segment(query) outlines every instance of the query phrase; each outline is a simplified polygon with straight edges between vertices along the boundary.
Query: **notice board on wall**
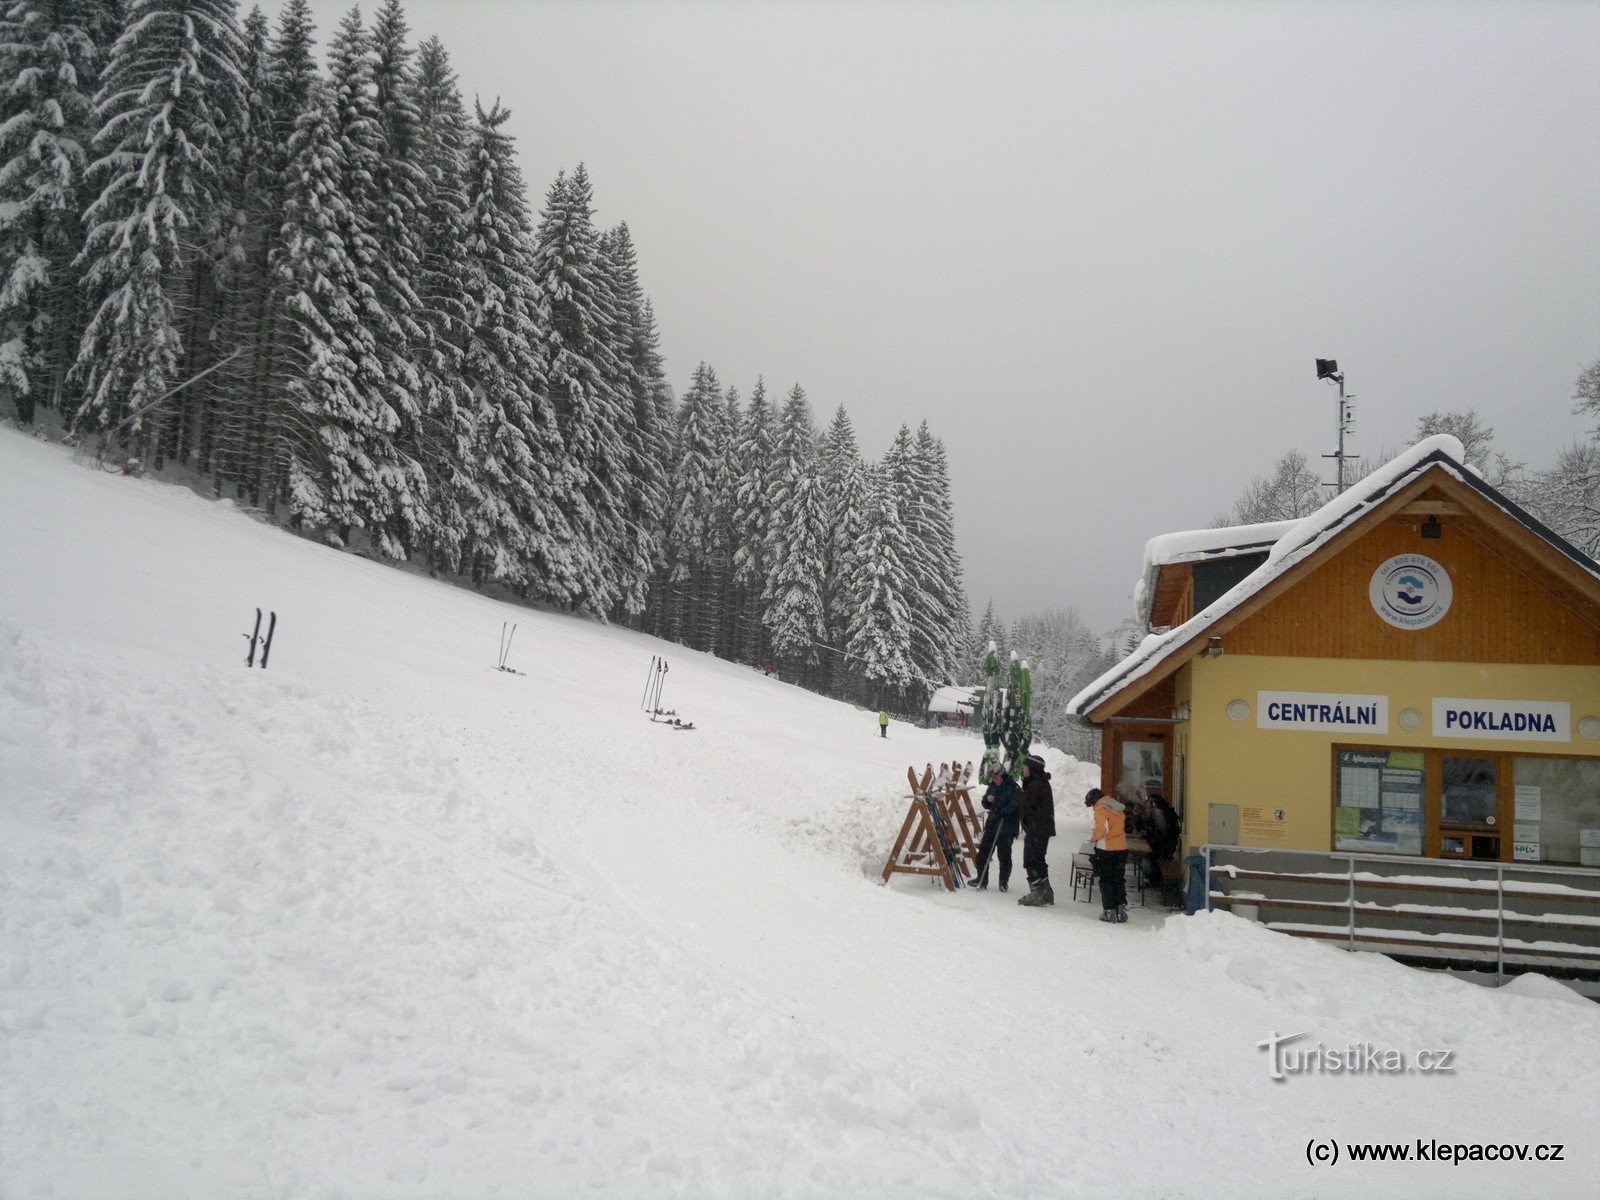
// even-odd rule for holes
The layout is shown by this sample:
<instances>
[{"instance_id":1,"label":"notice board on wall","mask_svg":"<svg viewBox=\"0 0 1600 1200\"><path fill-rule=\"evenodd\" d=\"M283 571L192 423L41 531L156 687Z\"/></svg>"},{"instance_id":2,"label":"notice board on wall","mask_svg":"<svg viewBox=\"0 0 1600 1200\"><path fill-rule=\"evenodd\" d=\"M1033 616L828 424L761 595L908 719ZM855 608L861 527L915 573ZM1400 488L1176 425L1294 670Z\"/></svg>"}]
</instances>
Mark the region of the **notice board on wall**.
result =
<instances>
[{"instance_id":1,"label":"notice board on wall","mask_svg":"<svg viewBox=\"0 0 1600 1200\"><path fill-rule=\"evenodd\" d=\"M1288 841L1287 809L1278 807L1241 806L1241 844L1249 846L1269 846L1280 845Z\"/></svg>"},{"instance_id":2,"label":"notice board on wall","mask_svg":"<svg viewBox=\"0 0 1600 1200\"><path fill-rule=\"evenodd\" d=\"M1373 852L1420 856L1423 852L1423 815L1425 788L1424 756L1420 752L1343 749L1336 751L1336 786L1334 824L1335 849L1356 852Z\"/></svg>"}]
</instances>

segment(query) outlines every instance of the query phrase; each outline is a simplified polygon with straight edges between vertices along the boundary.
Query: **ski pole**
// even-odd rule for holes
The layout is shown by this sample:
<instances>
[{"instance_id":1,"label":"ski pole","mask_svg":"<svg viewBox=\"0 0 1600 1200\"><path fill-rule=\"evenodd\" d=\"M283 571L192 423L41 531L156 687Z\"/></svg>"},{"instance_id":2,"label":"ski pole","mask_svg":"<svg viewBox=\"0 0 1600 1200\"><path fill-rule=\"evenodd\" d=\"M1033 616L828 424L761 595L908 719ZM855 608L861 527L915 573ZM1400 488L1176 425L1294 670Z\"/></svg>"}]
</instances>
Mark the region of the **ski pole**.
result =
<instances>
[{"instance_id":1,"label":"ski pole","mask_svg":"<svg viewBox=\"0 0 1600 1200\"><path fill-rule=\"evenodd\" d=\"M656 668L657 656L652 656L652 661L647 672L647 680L641 702L641 708L645 708L648 704L651 687L653 681Z\"/></svg>"}]
</instances>

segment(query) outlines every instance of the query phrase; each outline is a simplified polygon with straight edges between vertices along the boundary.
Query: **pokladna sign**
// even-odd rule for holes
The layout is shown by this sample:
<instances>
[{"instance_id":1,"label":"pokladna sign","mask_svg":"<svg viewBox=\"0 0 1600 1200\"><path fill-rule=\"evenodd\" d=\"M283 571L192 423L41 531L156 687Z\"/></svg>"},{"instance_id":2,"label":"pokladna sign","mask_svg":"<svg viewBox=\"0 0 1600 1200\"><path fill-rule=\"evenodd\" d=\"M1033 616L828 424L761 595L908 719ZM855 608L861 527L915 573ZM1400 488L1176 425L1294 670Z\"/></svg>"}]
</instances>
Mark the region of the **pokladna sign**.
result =
<instances>
[{"instance_id":1,"label":"pokladna sign","mask_svg":"<svg viewBox=\"0 0 1600 1200\"><path fill-rule=\"evenodd\" d=\"M1571 710L1568 702L1522 701L1438 697L1433 700L1433 735L1444 738L1563 742L1571 741Z\"/></svg>"}]
</instances>

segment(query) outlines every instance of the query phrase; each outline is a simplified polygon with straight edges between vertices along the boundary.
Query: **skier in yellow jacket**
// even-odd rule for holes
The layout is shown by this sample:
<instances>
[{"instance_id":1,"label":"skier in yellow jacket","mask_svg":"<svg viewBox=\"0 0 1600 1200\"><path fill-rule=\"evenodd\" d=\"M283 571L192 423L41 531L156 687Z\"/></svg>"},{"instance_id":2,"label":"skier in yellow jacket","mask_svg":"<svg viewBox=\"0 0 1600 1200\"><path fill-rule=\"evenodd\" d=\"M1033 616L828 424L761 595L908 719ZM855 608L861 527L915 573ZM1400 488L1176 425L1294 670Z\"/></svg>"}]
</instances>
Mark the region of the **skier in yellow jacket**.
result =
<instances>
[{"instance_id":1,"label":"skier in yellow jacket","mask_svg":"<svg viewBox=\"0 0 1600 1200\"><path fill-rule=\"evenodd\" d=\"M1086 794L1085 805L1093 808L1093 843L1095 850L1095 867L1100 879L1103 911L1100 920L1121 923L1127 920L1126 895L1126 863L1128 850L1125 806L1114 796L1108 796L1096 787Z\"/></svg>"}]
</instances>

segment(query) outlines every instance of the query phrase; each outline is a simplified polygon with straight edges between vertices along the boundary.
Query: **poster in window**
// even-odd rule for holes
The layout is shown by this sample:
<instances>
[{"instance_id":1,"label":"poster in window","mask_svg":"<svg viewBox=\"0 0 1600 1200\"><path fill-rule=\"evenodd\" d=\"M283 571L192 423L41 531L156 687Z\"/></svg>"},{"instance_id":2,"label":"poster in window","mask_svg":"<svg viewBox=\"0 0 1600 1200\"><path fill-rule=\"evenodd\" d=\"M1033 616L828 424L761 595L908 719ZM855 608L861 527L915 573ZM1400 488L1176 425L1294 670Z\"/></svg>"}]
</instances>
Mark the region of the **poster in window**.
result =
<instances>
[{"instance_id":1,"label":"poster in window","mask_svg":"<svg viewBox=\"0 0 1600 1200\"><path fill-rule=\"evenodd\" d=\"M1424 768L1421 755L1411 751L1341 750L1337 752L1338 784L1335 811L1335 849L1420 856L1423 849Z\"/></svg>"}]
</instances>

